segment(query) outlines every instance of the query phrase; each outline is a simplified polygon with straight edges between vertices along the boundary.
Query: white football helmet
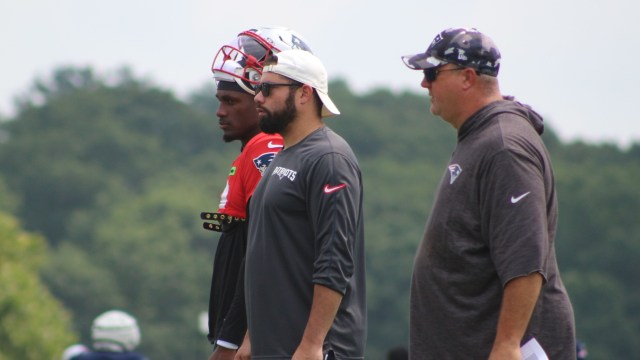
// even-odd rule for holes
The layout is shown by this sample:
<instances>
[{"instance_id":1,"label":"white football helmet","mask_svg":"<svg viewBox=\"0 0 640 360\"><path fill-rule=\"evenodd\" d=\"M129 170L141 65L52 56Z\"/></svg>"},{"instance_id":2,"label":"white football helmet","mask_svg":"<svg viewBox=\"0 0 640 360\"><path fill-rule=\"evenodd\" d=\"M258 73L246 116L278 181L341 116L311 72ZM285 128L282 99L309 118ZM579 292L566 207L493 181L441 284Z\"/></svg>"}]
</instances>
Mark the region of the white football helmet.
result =
<instances>
[{"instance_id":1,"label":"white football helmet","mask_svg":"<svg viewBox=\"0 0 640 360\"><path fill-rule=\"evenodd\" d=\"M80 344L75 344L66 348L63 353L61 360L70 360L77 357L77 356L81 354L90 352L90 349L85 346L86 345Z\"/></svg>"},{"instance_id":2,"label":"white football helmet","mask_svg":"<svg viewBox=\"0 0 640 360\"><path fill-rule=\"evenodd\" d=\"M254 87L261 79L263 64L268 55L291 49L299 49L311 52L310 48L305 40L293 30L282 27L264 27L262 28L252 29L241 32L236 38L220 48L215 57L212 66L212 71L216 81L235 81L243 89L249 93L255 95Z\"/></svg>"},{"instance_id":3,"label":"white football helmet","mask_svg":"<svg viewBox=\"0 0 640 360\"><path fill-rule=\"evenodd\" d=\"M122 311L116 310L110 310L96 317L93 323L91 331L94 350L105 351L119 352L126 351L133 351L139 345L141 336L139 328L136 319L130 315Z\"/></svg>"}]
</instances>

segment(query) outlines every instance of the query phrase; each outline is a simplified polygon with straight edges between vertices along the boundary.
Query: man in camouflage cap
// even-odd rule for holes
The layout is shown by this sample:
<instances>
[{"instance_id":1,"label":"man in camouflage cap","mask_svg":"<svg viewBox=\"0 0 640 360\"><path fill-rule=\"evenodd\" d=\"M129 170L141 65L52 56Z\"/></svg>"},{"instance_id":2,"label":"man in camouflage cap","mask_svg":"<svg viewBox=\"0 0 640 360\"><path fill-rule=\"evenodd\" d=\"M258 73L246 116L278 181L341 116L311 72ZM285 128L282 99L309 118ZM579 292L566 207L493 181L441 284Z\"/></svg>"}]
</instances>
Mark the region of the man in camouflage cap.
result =
<instances>
[{"instance_id":1,"label":"man in camouflage cap","mask_svg":"<svg viewBox=\"0 0 640 360\"><path fill-rule=\"evenodd\" d=\"M543 119L529 107L501 94L497 80L501 56L492 40L475 29L456 28L446 30L437 35L424 53L402 57L407 67L425 72L420 86L429 90L432 113L441 117L457 130L457 144L440 184L415 260L411 288L410 329L410 359L525 359L520 346L529 341L540 346L550 359L576 359L575 330L573 310L559 273L554 246L557 220L557 202L551 161L540 135L543 130Z\"/></svg>"},{"instance_id":2,"label":"man in camouflage cap","mask_svg":"<svg viewBox=\"0 0 640 360\"><path fill-rule=\"evenodd\" d=\"M465 67L471 67L481 74L497 77L499 71L501 55L498 49L490 38L475 29L456 28L452 28L443 31L436 36L425 53L420 53L415 55L401 57L407 66L413 69L434 69L448 63L453 63Z\"/></svg>"}]
</instances>

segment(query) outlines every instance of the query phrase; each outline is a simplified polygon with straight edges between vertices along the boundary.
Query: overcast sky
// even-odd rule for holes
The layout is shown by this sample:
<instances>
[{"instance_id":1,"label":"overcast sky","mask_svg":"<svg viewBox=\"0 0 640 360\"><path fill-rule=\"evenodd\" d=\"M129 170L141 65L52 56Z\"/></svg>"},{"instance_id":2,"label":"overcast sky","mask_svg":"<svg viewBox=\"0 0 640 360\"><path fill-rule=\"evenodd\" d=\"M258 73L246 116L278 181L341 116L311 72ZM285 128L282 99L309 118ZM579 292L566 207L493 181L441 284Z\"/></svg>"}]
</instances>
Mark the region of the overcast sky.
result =
<instances>
[{"instance_id":1,"label":"overcast sky","mask_svg":"<svg viewBox=\"0 0 640 360\"><path fill-rule=\"evenodd\" d=\"M298 1L157 0L153 1L127 0L96 1L92 0L9 0L0 2L0 114L12 116L12 99L27 90L35 77L48 75L55 67L63 65L91 66L99 73L112 71L124 65L130 66L136 75L148 77L160 86L172 89L181 97L211 80L210 66L217 49L242 30L263 26L287 26L302 34L325 64L331 78L344 78L353 90L363 92L377 87L424 92L426 112L427 92L419 87L421 73L407 69L400 60L401 55L424 51L435 35L447 27L475 27L493 38L503 55L499 78L503 92L533 106L564 140L581 139L590 142L615 142L623 146L640 141L640 117L633 104L639 103L637 86L640 82L640 32L637 18L640 8L638 0L609 0L605 2L590 2L581 0L409 1L338 0Z\"/></svg>"}]
</instances>

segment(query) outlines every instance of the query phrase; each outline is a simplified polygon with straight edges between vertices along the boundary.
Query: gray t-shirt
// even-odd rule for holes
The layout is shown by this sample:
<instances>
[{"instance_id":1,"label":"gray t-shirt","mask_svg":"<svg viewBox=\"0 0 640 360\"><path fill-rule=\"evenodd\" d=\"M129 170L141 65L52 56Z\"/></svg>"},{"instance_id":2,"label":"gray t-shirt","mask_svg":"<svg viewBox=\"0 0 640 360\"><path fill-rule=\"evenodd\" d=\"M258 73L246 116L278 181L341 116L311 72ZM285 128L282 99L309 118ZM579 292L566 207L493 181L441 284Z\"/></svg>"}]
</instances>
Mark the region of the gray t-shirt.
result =
<instances>
[{"instance_id":1,"label":"gray t-shirt","mask_svg":"<svg viewBox=\"0 0 640 360\"><path fill-rule=\"evenodd\" d=\"M324 345L325 352L333 351L337 359L361 359L364 355L366 327L364 240L362 180L357 160L347 143L327 127L322 127L295 145L280 152L272 162L259 183L250 202L249 214L250 218L245 282L247 313L253 359L286 359L292 356L300 342L310 313L314 284L324 285L343 294L342 302Z\"/></svg>"},{"instance_id":2,"label":"gray t-shirt","mask_svg":"<svg viewBox=\"0 0 640 360\"><path fill-rule=\"evenodd\" d=\"M511 279L537 272L541 273L545 280L524 340L535 337L551 359L576 359L573 310L558 271L554 246L557 217L557 204L552 167L545 147L538 133L542 131L542 119L532 110L516 102L504 100L489 104L466 121L458 133L458 143L443 177L415 259L411 289L410 354L412 359L487 359L494 341L504 285Z\"/></svg>"}]
</instances>

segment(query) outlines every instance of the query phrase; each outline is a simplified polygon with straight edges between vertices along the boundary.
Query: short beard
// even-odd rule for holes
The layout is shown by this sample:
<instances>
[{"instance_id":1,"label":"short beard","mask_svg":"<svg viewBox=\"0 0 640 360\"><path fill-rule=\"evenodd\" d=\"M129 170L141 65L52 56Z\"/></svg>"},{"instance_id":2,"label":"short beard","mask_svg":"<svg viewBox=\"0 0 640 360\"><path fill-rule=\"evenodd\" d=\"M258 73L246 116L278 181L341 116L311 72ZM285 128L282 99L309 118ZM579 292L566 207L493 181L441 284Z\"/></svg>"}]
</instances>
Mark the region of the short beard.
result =
<instances>
[{"instance_id":1,"label":"short beard","mask_svg":"<svg viewBox=\"0 0 640 360\"><path fill-rule=\"evenodd\" d=\"M293 121L297 114L294 102L295 93L294 91L290 91L282 110L273 112L269 112L265 109L262 110L266 113L260 117L259 126L262 131L269 134L281 134L289 125Z\"/></svg>"}]
</instances>

